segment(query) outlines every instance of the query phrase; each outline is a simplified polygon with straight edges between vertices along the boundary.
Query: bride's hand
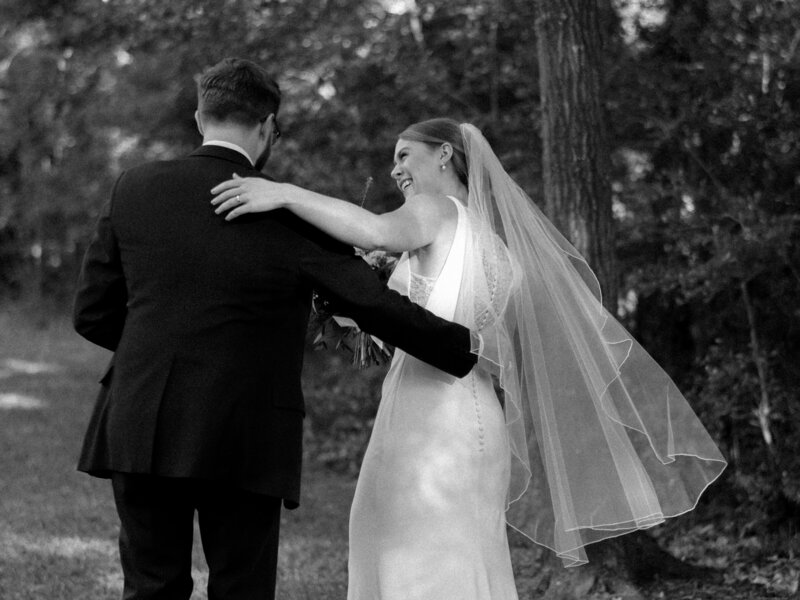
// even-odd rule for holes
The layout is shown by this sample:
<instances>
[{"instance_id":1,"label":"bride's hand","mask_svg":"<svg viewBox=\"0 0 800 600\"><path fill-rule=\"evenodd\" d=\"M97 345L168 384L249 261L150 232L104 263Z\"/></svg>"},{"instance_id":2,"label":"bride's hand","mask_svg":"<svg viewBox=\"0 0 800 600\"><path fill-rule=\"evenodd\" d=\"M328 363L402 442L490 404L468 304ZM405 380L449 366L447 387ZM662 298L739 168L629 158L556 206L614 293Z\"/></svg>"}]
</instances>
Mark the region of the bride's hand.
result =
<instances>
[{"instance_id":1,"label":"bride's hand","mask_svg":"<svg viewBox=\"0 0 800 600\"><path fill-rule=\"evenodd\" d=\"M232 178L212 188L211 193L215 196L210 203L215 207L215 214L221 214L227 212L225 219L229 221L243 214L250 213L271 211L282 207L285 201L284 184L273 182L265 179L254 177L243 178L235 174Z\"/></svg>"}]
</instances>

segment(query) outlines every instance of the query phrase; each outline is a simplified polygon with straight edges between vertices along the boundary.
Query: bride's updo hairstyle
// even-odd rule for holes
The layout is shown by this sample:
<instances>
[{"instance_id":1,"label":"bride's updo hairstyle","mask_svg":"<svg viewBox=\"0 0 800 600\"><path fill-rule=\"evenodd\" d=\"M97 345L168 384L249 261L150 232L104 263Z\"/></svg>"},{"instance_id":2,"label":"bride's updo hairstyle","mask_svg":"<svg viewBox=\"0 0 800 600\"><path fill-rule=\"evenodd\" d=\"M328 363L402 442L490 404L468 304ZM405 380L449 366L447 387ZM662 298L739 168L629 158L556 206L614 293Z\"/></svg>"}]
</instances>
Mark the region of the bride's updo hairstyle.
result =
<instances>
[{"instance_id":1,"label":"bride's updo hairstyle","mask_svg":"<svg viewBox=\"0 0 800 600\"><path fill-rule=\"evenodd\" d=\"M413 124L406 128L397 138L405 140L424 143L437 149L443 143L449 144L453 149L452 164L459 179L466 187L468 183L468 173L462 133L458 122L449 118L435 118Z\"/></svg>"}]
</instances>

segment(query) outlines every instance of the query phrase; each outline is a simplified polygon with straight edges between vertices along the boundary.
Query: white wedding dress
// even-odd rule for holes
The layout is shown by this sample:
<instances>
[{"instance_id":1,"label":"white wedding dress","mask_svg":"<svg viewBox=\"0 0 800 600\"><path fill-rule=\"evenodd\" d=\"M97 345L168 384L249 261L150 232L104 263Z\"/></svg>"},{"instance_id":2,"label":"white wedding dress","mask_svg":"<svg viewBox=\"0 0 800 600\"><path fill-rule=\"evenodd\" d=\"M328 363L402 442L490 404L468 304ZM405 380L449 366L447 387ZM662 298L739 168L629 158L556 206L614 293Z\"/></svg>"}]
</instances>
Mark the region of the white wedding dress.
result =
<instances>
[{"instance_id":1,"label":"white wedding dress","mask_svg":"<svg viewBox=\"0 0 800 600\"><path fill-rule=\"evenodd\" d=\"M652 526L693 510L705 489L719 476L727 463L709 434L670 378L603 305L600 286L588 263L504 170L488 142L473 124L459 124L468 174L466 204L457 201L458 223L444 266L435 281L412 274L407 254L400 260L389 285L440 316L462 324L481 335L472 350L493 378L477 368L460 381L397 350L384 384L381 402L356 491L350 522L349 600L516 600L505 523L558 555L567 568L585 563L588 544ZM491 384L495 375L502 392L502 408Z\"/></svg>"},{"instance_id":2,"label":"white wedding dress","mask_svg":"<svg viewBox=\"0 0 800 600\"><path fill-rule=\"evenodd\" d=\"M517 600L506 531L505 514L511 458L503 411L489 376L477 368L462 379L456 379L397 349L383 386L381 401L358 481L350 519L348 600ZM460 290L470 225L465 208L453 198L458 208L458 223L446 261L437 279L425 278L411 272L407 254L402 257L388 285L439 316L453 320Z\"/></svg>"}]
</instances>

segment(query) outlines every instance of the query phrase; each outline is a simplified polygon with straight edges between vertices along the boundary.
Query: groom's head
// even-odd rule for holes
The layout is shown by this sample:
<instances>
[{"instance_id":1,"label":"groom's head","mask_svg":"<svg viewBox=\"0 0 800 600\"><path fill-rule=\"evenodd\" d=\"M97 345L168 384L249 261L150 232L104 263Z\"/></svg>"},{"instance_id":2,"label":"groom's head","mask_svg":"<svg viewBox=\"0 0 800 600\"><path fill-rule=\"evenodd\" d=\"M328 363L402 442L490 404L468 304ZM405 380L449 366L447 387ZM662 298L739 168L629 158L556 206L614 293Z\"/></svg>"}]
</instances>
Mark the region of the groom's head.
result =
<instances>
[{"instance_id":1,"label":"groom's head","mask_svg":"<svg viewBox=\"0 0 800 600\"><path fill-rule=\"evenodd\" d=\"M272 144L279 134L276 120L281 98L279 86L266 71L252 61L236 58L226 58L203 72L198 81L198 98L197 119L200 130L205 135L207 129L241 132L250 141L248 150L255 150L258 157L256 166L260 169L268 158Z\"/></svg>"}]
</instances>

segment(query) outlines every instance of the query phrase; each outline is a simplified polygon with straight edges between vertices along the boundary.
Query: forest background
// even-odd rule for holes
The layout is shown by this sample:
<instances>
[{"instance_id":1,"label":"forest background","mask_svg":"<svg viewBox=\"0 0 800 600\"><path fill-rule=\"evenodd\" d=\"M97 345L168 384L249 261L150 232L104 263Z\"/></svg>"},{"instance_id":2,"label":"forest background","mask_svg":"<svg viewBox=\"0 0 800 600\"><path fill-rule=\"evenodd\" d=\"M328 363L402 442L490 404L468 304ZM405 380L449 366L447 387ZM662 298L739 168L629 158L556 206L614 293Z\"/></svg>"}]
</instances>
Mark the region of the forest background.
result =
<instances>
[{"instance_id":1,"label":"forest background","mask_svg":"<svg viewBox=\"0 0 800 600\"><path fill-rule=\"evenodd\" d=\"M30 337L68 316L76 275L96 219L119 171L143 161L184 155L200 143L194 122L196 74L225 56L247 56L270 69L285 94L278 120L283 134L267 169L275 177L385 211L402 201L389 176L395 135L410 123L440 115L472 122L484 131L507 169L536 202L543 201L541 84L536 33L537 3L530 0L319 0L220 0L215 2L136 0L0 0L0 309L30 322ZM616 263L608 297L615 298L619 318L678 383L730 462L724 477L707 492L696 514L655 534L661 545L699 564L719 566L719 557L731 551L742 562L741 575L780 592L797 593L800 513L800 101L800 3L790 0L601 0L595 33L604 41L598 55L610 194L613 229L610 241ZM357 472L376 406L382 367L344 375L329 364L306 382L309 409L306 446L308 463L352 479Z\"/></svg>"}]
</instances>

